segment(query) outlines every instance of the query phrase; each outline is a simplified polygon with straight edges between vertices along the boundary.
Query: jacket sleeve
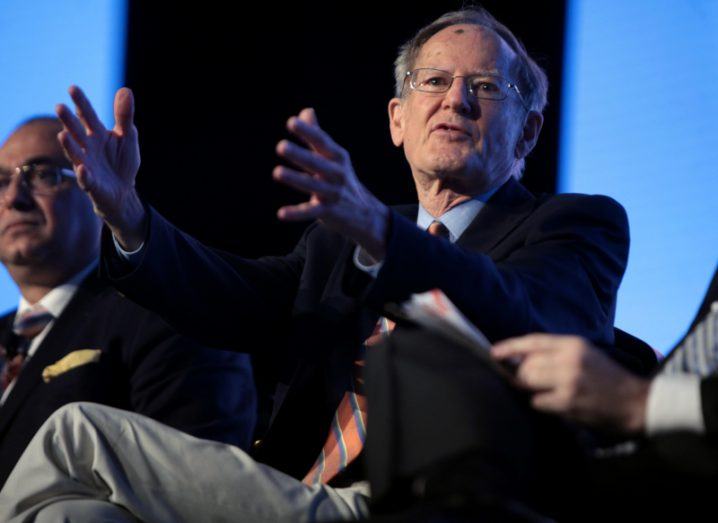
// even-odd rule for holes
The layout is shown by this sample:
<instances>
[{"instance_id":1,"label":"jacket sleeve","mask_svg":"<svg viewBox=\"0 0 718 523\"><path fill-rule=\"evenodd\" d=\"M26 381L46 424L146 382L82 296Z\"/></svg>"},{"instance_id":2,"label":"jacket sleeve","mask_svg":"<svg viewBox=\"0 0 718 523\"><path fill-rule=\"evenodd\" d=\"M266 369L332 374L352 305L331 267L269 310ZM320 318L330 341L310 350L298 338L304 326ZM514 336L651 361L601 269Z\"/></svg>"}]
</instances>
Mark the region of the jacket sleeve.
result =
<instances>
[{"instance_id":1,"label":"jacket sleeve","mask_svg":"<svg viewBox=\"0 0 718 523\"><path fill-rule=\"evenodd\" d=\"M149 206L148 235L137 263L131 266L117 254L109 229L103 231L100 273L119 291L144 307L158 314L175 329L209 346L222 347L233 346L244 329L270 332L286 321L290 314L304 262L306 232L292 253L282 257L266 257L255 260L247 259L208 247L176 228ZM245 346L240 350L252 352L255 346Z\"/></svg>"},{"instance_id":2,"label":"jacket sleeve","mask_svg":"<svg viewBox=\"0 0 718 523\"><path fill-rule=\"evenodd\" d=\"M612 199L600 196L562 195L551 199L537 209L520 225L524 230L516 247L498 256L476 252L429 235L398 214L393 214L385 262L367 298L377 306L389 302L402 302L411 294L440 288L457 307L493 341L532 332L568 333L581 335L598 344L611 345L613 341L613 327L616 293L627 262L629 240L627 219L623 208Z\"/></svg>"}]
</instances>

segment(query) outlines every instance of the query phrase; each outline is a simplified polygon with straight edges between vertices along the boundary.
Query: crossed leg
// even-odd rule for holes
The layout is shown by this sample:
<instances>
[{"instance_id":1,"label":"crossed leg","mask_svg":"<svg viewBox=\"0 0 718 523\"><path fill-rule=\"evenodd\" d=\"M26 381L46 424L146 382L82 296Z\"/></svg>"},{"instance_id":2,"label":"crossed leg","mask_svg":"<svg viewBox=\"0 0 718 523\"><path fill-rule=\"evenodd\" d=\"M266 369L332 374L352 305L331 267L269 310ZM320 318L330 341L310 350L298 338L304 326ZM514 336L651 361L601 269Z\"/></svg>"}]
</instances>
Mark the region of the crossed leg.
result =
<instances>
[{"instance_id":1,"label":"crossed leg","mask_svg":"<svg viewBox=\"0 0 718 523\"><path fill-rule=\"evenodd\" d=\"M335 489L322 485L311 487L277 470L255 461L239 448L193 437L138 414L90 403L74 403L60 409L46 421L31 442L0 493L0 521L12 522L39 521L137 521L168 522L241 521L264 522L346 520L367 515L367 491L361 488Z\"/></svg>"}]
</instances>

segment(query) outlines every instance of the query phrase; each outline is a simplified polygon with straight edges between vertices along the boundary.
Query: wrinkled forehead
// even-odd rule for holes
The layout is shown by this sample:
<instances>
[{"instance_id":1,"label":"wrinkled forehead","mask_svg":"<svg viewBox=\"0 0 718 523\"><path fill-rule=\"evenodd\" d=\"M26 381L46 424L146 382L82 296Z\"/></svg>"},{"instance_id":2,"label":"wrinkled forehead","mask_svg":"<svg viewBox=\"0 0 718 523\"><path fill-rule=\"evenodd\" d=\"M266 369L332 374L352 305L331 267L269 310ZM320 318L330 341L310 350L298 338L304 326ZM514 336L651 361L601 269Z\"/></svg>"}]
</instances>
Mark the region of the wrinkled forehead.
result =
<instances>
[{"instance_id":1,"label":"wrinkled forehead","mask_svg":"<svg viewBox=\"0 0 718 523\"><path fill-rule=\"evenodd\" d=\"M453 71L457 69L467 69L465 72L476 71L494 72L503 75L508 75L517 56L504 40L490 28L473 24L460 24L447 27L436 33L423 44L418 54L414 67L435 67Z\"/></svg>"},{"instance_id":2,"label":"wrinkled forehead","mask_svg":"<svg viewBox=\"0 0 718 523\"><path fill-rule=\"evenodd\" d=\"M40 158L45 158L56 163L64 165L69 163L57 138L57 134L62 128L61 126L50 122L31 123L21 127L11 134L5 142L0 147L0 167L9 168L18 166Z\"/></svg>"}]
</instances>

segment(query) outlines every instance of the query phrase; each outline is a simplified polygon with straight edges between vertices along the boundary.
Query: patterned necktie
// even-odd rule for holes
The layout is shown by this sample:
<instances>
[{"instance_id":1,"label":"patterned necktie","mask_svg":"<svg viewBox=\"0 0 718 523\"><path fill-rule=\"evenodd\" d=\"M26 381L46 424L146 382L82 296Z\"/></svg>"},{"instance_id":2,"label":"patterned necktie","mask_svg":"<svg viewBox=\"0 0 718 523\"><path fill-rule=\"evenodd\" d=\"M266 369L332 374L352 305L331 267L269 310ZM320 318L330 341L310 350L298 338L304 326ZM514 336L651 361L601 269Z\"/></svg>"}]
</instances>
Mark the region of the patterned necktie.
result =
<instances>
[{"instance_id":1,"label":"patterned necktie","mask_svg":"<svg viewBox=\"0 0 718 523\"><path fill-rule=\"evenodd\" d=\"M718 302L714 302L709 312L686 337L681 344L670 353L661 372L666 374L681 373L688 373L706 376L715 372L718 368Z\"/></svg>"},{"instance_id":2,"label":"patterned necktie","mask_svg":"<svg viewBox=\"0 0 718 523\"><path fill-rule=\"evenodd\" d=\"M304 484L311 485L328 482L344 469L361 453L366 437L366 423L367 415L366 398L363 391L362 371L364 364L364 356L366 349L376 344L385 336L393 330L395 323L385 318L380 318L377 323L371 336L365 340L357 359L354 363L354 369L352 383L352 390L345 393L333 418L329 435L319 456L303 480ZM427 230L432 235L448 238L450 232L440 221L434 221Z\"/></svg>"},{"instance_id":3,"label":"patterned necktie","mask_svg":"<svg viewBox=\"0 0 718 523\"><path fill-rule=\"evenodd\" d=\"M2 354L5 363L0 372L0 390L4 391L13 381L19 374L27 358L27 353L32 339L40 333L53 318L52 314L40 305L36 305L17 315L13 327L13 332L17 335L18 339L17 346L12 349L3 349Z\"/></svg>"}]
</instances>

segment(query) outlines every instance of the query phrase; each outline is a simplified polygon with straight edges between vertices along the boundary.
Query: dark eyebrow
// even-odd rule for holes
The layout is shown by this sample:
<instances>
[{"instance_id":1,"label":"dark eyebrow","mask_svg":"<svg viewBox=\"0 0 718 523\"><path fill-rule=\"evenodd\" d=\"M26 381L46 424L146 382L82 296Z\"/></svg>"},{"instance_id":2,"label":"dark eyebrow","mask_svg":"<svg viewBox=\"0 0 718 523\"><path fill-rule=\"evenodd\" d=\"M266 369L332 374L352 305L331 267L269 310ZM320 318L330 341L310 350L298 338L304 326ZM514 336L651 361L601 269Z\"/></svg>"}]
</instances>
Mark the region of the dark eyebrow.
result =
<instances>
[{"instance_id":1,"label":"dark eyebrow","mask_svg":"<svg viewBox=\"0 0 718 523\"><path fill-rule=\"evenodd\" d=\"M60 163L55 159L48 156L35 156L27 159L24 162L25 165L34 164L50 164L57 165Z\"/></svg>"}]
</instances>

